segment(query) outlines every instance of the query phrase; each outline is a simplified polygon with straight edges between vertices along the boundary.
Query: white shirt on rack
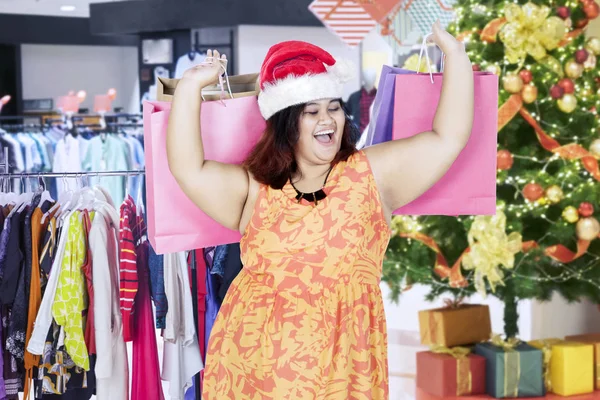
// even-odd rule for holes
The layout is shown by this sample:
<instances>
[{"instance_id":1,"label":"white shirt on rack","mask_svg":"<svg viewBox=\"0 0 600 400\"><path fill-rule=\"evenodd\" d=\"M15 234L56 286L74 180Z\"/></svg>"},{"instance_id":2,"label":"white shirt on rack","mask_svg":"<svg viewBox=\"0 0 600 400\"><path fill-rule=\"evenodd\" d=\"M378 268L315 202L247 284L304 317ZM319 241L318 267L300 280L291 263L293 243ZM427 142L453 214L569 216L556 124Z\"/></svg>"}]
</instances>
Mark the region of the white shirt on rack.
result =
<instances>
[{"instance_id":1,"label":"white shirt on rack","mask_svg":"<svg viewBox=\"0 0 600 400\"><path fill-rule=\"evenodd\" d=\"M96 208L96 214L89 233L89 244L92 255L93 269L93 284L95 300L94 305L94 318L97 355L95 371L97 381L96 390L96 399L101 400L129 400L128 384L129 378L129 372L127 360L127 348L124 341L121 314L119 306L119 280L118 245L119 213L110 205L106 203Z\"/></svg>"},{"instance_id":2,"label":"white shirt on rack","mask_svg":"<svg viewBox=\"0 0 600 400\"><path fill-rule=\"evenodd\" d=\"M66 243L69 237L68 233L69 229L71 211L66 214L61 236L60 237L56 255L54 260L52 266L48 281L41 303L34 325L32 335L27 346L27 351L32 354L42 356L47 336L53 320L52 311L52 306L54 302L58 285L59 277L65 250Z\"/></svg>"},{"instance_id":3,"label":"white shirt on rack","mask_svg":"<svg viewBox=\"0 0 600 400\"><path fill-rule=\"evenodd\" d=\"M53 168L53 172L82 172L81 153L80 154L81 145L78 139L69 134L68 133L65 137L57 142L55 150ZM73 190L80 187L76 178L61 178L56 180L57 188L57 192L60 193L69 189ZM67 180L67 185L65 185L64 180Z\"/></svg>"},{"instance_id":4,"label":"white shirt on rack","mask_svg":"<svg viewBox=\"0 0 600 400\"><path fill-rule=\"evenodd\" d=\"M169 392L171 400L183 400L187 389L192 386L192 378L204 367L200 353L198 340L195 332L192 299L186 257L184 252L164 255L164 274L165 292L169 306L166 318L166 328L163 334L165 340L164 344L163 365L161 378L171 384Z\"/></svg>"},{"instance_id":5,"label":"white shirt on rack","mask_svg":"<svg viewBox=\"0 0 600 400\"><path fill-rule=\"evenodd\" d=\"M179 58L176 65L175 74L174 78L181 79L185 71L205 61L206 55L196 52L192 53L192 58L190 58L190 53L187 53Z\"/></svg>"}]
</instances>

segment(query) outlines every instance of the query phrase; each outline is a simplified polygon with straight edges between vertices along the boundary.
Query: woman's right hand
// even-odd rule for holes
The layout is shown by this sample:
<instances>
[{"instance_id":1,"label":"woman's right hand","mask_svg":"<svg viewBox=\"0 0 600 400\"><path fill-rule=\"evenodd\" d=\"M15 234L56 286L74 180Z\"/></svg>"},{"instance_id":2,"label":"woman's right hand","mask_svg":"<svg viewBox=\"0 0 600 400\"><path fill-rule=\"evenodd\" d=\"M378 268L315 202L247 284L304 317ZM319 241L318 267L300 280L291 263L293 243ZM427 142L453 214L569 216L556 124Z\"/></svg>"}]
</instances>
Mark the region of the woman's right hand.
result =
<instances>
[{"instance_id":1,"label":"woman's right hand","mask_svg":"<svg viewBox=\"0 0 600 400\"><path fill-rule=\"evenodd\" d=\"M208 50L206 60L202 63L187 70L183 75L182 80L198 83L202 88L215 83L218 81L218 77L226 70L226 66L227 60L225 55L220 55L217 50Z\"/></svg>"}]
</instances>

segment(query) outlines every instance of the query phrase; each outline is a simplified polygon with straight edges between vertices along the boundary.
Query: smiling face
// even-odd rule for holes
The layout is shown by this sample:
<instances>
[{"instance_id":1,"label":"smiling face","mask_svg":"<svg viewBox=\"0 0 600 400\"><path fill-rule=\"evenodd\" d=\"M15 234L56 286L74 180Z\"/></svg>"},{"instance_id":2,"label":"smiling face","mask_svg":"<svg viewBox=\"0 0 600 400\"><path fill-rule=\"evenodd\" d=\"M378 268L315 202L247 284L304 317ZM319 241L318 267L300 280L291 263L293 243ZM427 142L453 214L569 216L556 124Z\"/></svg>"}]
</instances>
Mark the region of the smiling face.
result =
<instances>
[{"instance_id":1,"label":"smiling face","mask_svg":"<svg viewBox=\"0 0 600 400\"><path fill-rule=\"evenodd\" d=\"M295 150L297 159L301 158L308 163L316 165L329 164L333 161L340 149L345 126L346 116L338 99L325 99L310 102L305 105L298 122L299 138Z\"/></svg>"}]
</instances>

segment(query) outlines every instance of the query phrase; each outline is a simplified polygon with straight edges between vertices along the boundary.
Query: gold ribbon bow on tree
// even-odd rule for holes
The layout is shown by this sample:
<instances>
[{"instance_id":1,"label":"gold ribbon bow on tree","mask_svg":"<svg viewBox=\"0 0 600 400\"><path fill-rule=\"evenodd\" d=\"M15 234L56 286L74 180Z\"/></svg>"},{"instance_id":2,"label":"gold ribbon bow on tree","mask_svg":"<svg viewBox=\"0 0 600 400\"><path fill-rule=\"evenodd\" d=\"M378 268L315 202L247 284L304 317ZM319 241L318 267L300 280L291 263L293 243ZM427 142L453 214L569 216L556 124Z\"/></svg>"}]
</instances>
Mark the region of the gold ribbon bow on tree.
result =
<instances>
[{"instance_id":1,"label":"gold ribbon bow on tree","mask_svg":"<svg viewBox=\"0 0 600 400\"><path fill-rule=\"evenodd\" d=\"M547 55L547 51L555 50L567 33L568 29L563 20L555 16L549 16L551 8L545 5L539 6L530 2L522 6L514 3L506 3L504 10L506 21L499 32L499 36L505 47L505 55L508 61L513 64L523 62L528 54L539 61Z\"/></svg>"},{"instance_id":2,"label":"gold ribbon bow on tree","mask_svg":"<svg viewBox=\"0 0 600 400\"><path fill-rule=\"evenodd\" d=\"M462 264L465 269L475 271L475 287L479 294L486 297L485 277L487 279L493 293L497 285L503 285L504 274L501 268L512 269L514 264L515 255L522 250L522 237L517 231L506 235L506 215L499 210L495 216L476 216L468 234L470 249L462 258Z\"/></svg>"}]
</instances>

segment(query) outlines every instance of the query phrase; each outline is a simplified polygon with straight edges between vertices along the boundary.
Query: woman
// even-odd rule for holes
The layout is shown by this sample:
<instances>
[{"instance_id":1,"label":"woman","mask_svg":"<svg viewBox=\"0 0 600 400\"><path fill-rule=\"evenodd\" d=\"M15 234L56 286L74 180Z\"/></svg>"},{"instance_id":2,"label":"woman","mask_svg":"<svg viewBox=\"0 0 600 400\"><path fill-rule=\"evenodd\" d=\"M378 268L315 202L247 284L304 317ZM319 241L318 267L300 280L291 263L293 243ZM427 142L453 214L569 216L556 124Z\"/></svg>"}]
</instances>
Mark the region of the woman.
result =
<instances>
[{"instance_id":1,"label":"woman","mask_svg":"<svg viewBox=\"0 0 600 400\"><path fill-rule=\"evenodd\" d=\"M433 28L433 40L447 56L443 89L432 130L404 140L395 141L356 151L351 140L351 124L341 107L342 84L348 77L342 65L321 48L302 42L287 42L272 46L261 68L259 106L268 128L244 165L227 165L205 159L200 134L200 90L217 79L227 58L215 51L208 54L214 61L186 72L175 93L168 130L167 148L170 170L183 190L204 212L223 225L242 232L241 249L244 268L230 288L211 333L204 377L203 399L388 399L387 343L385 317L379 285L383 258L390 236L389 225L392 211L420 196L446 172L469 139L473 117L473 70L462 45L436 23Z\"/></svg>"}]
</instances>

